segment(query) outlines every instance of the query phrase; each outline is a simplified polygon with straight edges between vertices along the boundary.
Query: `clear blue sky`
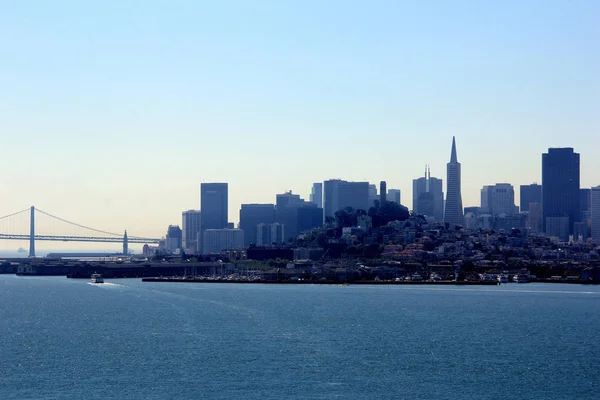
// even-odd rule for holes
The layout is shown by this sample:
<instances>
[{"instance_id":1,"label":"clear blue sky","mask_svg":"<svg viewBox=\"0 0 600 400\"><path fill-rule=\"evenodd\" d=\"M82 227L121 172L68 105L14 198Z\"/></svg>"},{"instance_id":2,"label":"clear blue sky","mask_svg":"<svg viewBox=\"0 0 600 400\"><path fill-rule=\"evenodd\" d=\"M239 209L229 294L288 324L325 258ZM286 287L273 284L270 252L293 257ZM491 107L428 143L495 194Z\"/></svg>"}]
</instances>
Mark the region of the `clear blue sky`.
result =
<instances>
[{"instance_id":1,"label":"clear blue sky","mask_svg":"<svg viewBox=\"0 0 600 400\"><path fill-rule=\"evenodd\" d=\"M181 224L181 210L199 208L199 184L203 181L227 181L230 185L230 219L237 222L240 202L274 202L274 195L290 188L307 198L312 182L336 177L351 180L388 181L388 187L402 189L402 202L411 208L412 179L421 175L425 164L431 164L433 175L444 179L453 134L456 138L463 174L463 205L478 205L481 185L507 181L516 186L541 180L541 154L549 147L573 146L582 158L582 186L600 185L600 2L594 1L270 1L160 1L156 0L54 1L1 1L0 6L0 61L1 216L33 205L64 218L110 231L129 230L132 234L163 236L169 223Z\"/></svg>"}]
</instances>

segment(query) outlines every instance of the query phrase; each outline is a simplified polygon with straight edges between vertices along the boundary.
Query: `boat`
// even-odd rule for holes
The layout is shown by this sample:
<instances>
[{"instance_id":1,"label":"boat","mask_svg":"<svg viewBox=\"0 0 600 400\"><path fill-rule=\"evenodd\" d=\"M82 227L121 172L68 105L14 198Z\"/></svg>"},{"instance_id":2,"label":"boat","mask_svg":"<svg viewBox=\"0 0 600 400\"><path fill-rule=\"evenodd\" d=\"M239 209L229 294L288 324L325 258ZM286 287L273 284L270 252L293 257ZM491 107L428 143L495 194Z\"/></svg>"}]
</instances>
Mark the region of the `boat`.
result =
<instances>
[{"instance_id":1,"label":"boat","mask_svg":"<svg viewBox=\"0 0 600 400\"><path fill-rule=\"evenodd\" d=\"M95 273L91 275L91 283L104 283L104 282L103 278L101 274L100 274Z\"/></svg>"},{"instance_id":2,"label":"boat","mask_svg":"<svg viewBox=\"0 0 600 400\"><path fill-rule=\"evenodd\" d=\"M520 283L528 283L529 281L527 276L523 274L518 274L513 277L513 282Z\"/></svg>"},{"instance_id":3,"label":"boat","mask_svg":"<svg viewBox=\"0 0 600 400\"><path fill-rule=\"evenodd\" d=\"M508 276L505 274L499 274L497 277L497 281L500 283L508 283Z\"/></svg>"}]
</instances>

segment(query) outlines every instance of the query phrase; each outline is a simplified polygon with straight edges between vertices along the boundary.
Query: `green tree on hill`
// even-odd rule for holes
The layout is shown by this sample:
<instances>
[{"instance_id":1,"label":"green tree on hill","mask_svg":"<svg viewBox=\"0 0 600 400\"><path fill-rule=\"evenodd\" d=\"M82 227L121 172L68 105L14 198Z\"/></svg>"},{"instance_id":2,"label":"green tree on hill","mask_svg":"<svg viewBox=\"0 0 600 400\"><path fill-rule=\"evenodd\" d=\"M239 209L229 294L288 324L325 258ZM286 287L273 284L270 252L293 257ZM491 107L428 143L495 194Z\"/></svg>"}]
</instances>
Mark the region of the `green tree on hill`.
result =
<instances>
[{"instance_id":1,"label":"green tree on hill","mask_svg":"<svg viewBox=\"0 0 600 400\"><path fill-rule=\"evenodd\" d=\"M410 215L408 208L400 204L394 202L386 201L384 204L378 207L370 207L368 214L372 219L372 224L374 228L386 225L388 223L394 221L404 221L408 219Z\"/></svg>"}]
</instances>

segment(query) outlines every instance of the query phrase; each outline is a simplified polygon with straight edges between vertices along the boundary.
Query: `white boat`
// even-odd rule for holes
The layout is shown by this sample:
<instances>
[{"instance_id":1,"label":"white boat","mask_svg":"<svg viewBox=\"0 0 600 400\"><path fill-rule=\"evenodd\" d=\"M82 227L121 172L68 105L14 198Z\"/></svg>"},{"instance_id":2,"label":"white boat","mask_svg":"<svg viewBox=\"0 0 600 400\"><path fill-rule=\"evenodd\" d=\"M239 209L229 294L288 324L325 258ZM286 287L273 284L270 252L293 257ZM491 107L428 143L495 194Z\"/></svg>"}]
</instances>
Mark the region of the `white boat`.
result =
<instances>
[{"instance_id":1,"label":"white boat","mask_svg":"<svg viewBox=\"0 0 600 400\"><path fill-rule=\"evenodd\" d=\"M528 283L529 281L527 276L522 274L518 274L513 277L513 282L520 283Z\"/></svg>"},{"instance_id":2,"label":"white boat","mask_svg":"<svg viewBox=\"0 0 600 400\"><path fill-rule=\"evenodd\" d=\"M499 274L497 277L497 281L500 283L508 283L508 276L505 274Z\"/></svg>"},{"instance_id":3,"label":"white boat","mask_svg":"<svg viewBox=\"0 0 600 400\"><path fill-rule=\"evenodd\" d=\"M91 275L91 283L104 283L104 281L102 275L96 273Z\"/></svg>"}]
</instances>

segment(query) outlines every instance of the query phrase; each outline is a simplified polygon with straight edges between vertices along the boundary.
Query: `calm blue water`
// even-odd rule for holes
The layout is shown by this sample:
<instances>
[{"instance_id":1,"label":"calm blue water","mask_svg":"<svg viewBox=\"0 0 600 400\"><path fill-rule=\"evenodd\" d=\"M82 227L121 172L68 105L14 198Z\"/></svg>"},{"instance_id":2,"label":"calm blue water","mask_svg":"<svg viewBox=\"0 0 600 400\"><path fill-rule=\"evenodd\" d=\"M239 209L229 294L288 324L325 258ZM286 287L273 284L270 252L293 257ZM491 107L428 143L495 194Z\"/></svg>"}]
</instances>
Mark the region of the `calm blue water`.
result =
<instances>
[{"instance_id":1,"label":"calm blue water","mask_svg":"<svg viewBox=\"0 0 600 400\"><path fill-rule=\"evenodd\" d=\"M138 280L116 280L102 286L59 277L28 278L3 275L0 280L0 399L335 399L597 399L600 395L600 287L569 285L531 284L473 288L427 287L305 286L143 283Z\"/></svg>"}]
</instances>

